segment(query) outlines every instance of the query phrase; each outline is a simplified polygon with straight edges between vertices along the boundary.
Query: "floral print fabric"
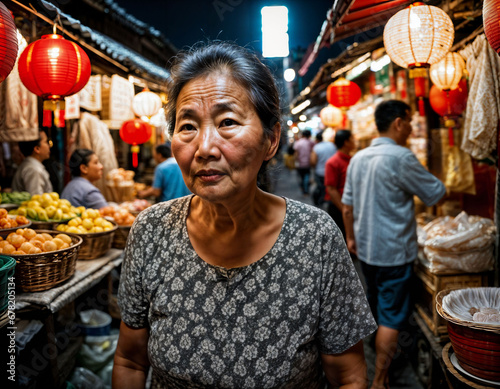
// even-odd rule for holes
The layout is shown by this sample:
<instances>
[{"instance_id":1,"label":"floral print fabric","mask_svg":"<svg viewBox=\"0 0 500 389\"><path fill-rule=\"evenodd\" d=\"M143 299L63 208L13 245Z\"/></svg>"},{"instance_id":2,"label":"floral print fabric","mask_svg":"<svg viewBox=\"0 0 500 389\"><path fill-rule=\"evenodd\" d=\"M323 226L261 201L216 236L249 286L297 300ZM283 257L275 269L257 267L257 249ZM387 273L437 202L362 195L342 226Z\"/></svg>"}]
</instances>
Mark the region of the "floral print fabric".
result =
<instances>
[{"instance_id":1,"label":"floral print fabric","mask_svg":"<svg viewBox=\"0 0 500 389\"><path fill-rule=\"evenodd\" d=\"M128 239L119 290L119 302L123 322L134 328L149 327L149 356L153 371L153 380L160 387L181 388L321 388L325 384L320 363L320 353L335 354L344 351L375 330L376 326L357 275L340 232L330 217L324 211L286 198L287 210L281 232L272 249L260 260L248 266L232 269L225 269L205 263L193 249L188 236L186 220L193 195L151 206L137 217Z\"/></svg>"}]
</instances>

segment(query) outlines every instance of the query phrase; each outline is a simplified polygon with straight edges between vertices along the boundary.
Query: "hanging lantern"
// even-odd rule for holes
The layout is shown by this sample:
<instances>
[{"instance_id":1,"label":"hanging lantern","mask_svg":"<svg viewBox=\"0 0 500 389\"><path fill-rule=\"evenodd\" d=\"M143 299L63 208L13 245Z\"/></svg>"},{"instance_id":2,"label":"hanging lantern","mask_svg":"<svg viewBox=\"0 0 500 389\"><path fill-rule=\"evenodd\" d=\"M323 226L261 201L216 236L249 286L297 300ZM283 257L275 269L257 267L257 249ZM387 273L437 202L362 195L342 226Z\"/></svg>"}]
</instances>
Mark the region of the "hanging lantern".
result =
<instances>
[{"instance_id":1,"label":"hanging lantern","mask_svg":"<svg viewBox=\"0 0 500 389\"><path fill-rule=\"evenodd\" d=\"M55 34L41 36L41 39L30 44L22 53L19 60L19 73L21 80L28 90L44 99L56 101L61 100L80 91L87 83L91 74L91 66L90 61L86 53L76 43L66 40L61 35Z\"/></svg>"},{"instance_id":2,"label":"hanging lantern","mask_svg":"<svg viewBox=\"0 0 500 389\"><path fill-rule=\"evenodd\" d=\"M150 118L158 113L162 106L162 102L161 98L157 94L152 92L145 88L143 91L134 96L132 103L132 108L135 114L140 117L146 116L144 117Z\"/></svg>"},{"instance_id":3,"label":"hanging lantern","mask_svg":"<svg viewBox=\"0 0 500 389\"><path fill-rule=\"evenodd\" d=\"M322 109L319 116L323 124L328 127L335 127L339 126L342 122L343 118L343 113L340 109L330 104Z\"/></svg>"},{"instance_id":4,"label":"hanging lantern","mask_svg":"<svg viewBox=\"0 0 500 389\"><path fill-rule=\"evenodd\" d=\"M467 82L463 78L455 89L447 91L439 89L436 85L433 85L430 90L429 97L429 101L432 108L436 113L445 118L445 125L448 129L449 142L450 146L454 146L453 128L456 124L455 118L459 117L465 109L467 104L468 91L467 90Z\"/></svg>"},{"instance_id":5,"label":"hanging lantern","mask_svg":"<svg viewBox=\"0 0 500 389\"><path fill-rule=\"evenodd\" d=\"M341 77L327 87L327 101L331 104L336 107L343 108L349 107L355 104L360 99L361 95L361 90L357 84L353 82Z\"/></svg>"},{"instance_id":6,"label":"hanging lantern","mask_svg":"<svg viewBox=\"0 0 500 389\"><path fill-rule=\"evenodd\" d=\"M442 10L436 7L417 2L393 15L386 24L383 36L385 49L393 62L402 67L410 69L409 76L414 79L416 95L418 99L420 115L424 116L425 78L427 78L427 68L443 58L452 46L454 39L454 26L448 15Z\"/></svg>"},{"instance_id":7,"label":"hanging lantern","mask_svg":"<svg viewBox=\"0 0 500 389\"><path fill-rule=\"evenodd\" d=\"M500 10L499 5L497 0L483 0L483 18L484 30L486 38L491 46L496 52L500 54Z\"/></svg>"},{"instance_id":8,"label":"hanging lantern","mask_svg":"<svg viewBox=\"0 0 500 389\"><path fill-rule=\"evenodd\" d=\"M430 77L433 83L441 90L448 90L456 89L462 77L465 66L465 62L461 56L457 53L449 52L443 59L430 67Z\"/></svg>"},{"instance_id":9,"label":"hanging lantern","mask_svg":"<svg viewBox=\"0 0 500 389\"><path fill-rule=\"evenodd\" d=\"M3 82L13 69L17 57L18 49L18 43L17 30L13 20L13 16L3 3L0 2L0 83Z\"/></svg>"},{"instance_id":10,"label":"hanging lantern","mask_svg":"<svg viewBox=\"0 0 500 389\"><path fill-rule=\"evenodd\" d=\"M133 158L132 163L135 168L138 166L138 153L140 149L139 145L148 141L152 134L152 130L151 126L147 123L140 119L136 119L125 121L122 125L119 134L122 140L128 144L132 145L131 149Z\"/></svg>"}]
</instances>

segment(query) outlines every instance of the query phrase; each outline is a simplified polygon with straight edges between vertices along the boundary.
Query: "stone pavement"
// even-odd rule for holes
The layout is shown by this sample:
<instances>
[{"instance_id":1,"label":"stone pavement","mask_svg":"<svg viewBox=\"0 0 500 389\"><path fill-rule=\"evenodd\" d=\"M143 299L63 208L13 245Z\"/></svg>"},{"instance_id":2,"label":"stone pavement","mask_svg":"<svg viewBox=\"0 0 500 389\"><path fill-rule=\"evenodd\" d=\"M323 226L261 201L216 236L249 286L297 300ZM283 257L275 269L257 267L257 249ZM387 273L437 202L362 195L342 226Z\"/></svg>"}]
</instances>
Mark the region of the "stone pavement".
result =
<instances>
[{"instance_id":1,"label":"stone pavement","mask_svg":"<svg viewBox=\"0 0 500 389\"><path fill-rule=\"evenodd\" d=\"M410 361L416 352L415 341L415 333L410 327L409 331L403 333L400 342L400 347L394 359L392 367L392 372L390 376L390 389L423 389L423 385L420 382L417 375L414 370ZM273 193L277 195L286 197L312 205L313 203L310 195L304 196L299 187L297 171L289 170L280 163L273 167L271 174L274 187ZM364 340L365 355L368 369L368 378L372 381L374 374L375 353L373 347L373 335ZM354 263L362 282L364 281L358 261L356 259ZM310 192L312 193L314 186L312 186ZM310 180L313 181L312 175Z\"/></svg>"}]
</instances>

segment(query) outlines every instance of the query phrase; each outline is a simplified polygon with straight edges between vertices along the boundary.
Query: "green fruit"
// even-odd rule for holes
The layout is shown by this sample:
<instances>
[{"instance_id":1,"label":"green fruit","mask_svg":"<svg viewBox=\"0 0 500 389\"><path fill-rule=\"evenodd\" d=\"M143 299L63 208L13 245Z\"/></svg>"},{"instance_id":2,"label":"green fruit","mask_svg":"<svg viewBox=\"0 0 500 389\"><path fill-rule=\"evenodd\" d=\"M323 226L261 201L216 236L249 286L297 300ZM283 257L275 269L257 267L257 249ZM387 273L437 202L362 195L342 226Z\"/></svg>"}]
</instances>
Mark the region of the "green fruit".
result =
<instances>
[{"instance_id":1,"label":"green fruit","mask_svg":"<svg viewBox=\"0 0 500 389\"><path fill-rule=\"evenodd\" d=\"M19 207L17 210L17 215L26 216L27 216L27 211L26 207Z\"/></svg>"},{"instance_id":2,"label":"green fruit","mask_svg":"<svg viewBox=\"0 0 500 389\"><path fill-rule=\"evenodd\" d=\"M27 217L33 220L38 220L38 215L36 210L32 208L26 208L26 213Z\"/></svg>"},{"instance_id":3,"label":"green fruit","mask_svg":"<svg viewBox=\"0 0 500 389\"><path fill-rule=\"evenodd\" d=\"M46 212L49 219L52 219L54 216L57 210L57 208L51 205L46 208L45 209Z\"/></svg>"},{"instance_id":4,"label":"green fruit","mask_svg":"<svg viewBox=\"0 0 500 389\"><path fill-rule=\"evenodd\" d=\"M53 216L53 220L58 221L62 220L63 214L62 210L61 209L57 209L54 215Z\"/></svg>"},{"instance_id":5,"label":"green fruit","mask_svg":"<svg viewBox=\"0 0 500 389\"><path fill-rule=\"evenodd\" d=\"M46 210L43 209L38 211L38 219L41 221L48 221L49 219Z\"/></svg>"}]
</instances>

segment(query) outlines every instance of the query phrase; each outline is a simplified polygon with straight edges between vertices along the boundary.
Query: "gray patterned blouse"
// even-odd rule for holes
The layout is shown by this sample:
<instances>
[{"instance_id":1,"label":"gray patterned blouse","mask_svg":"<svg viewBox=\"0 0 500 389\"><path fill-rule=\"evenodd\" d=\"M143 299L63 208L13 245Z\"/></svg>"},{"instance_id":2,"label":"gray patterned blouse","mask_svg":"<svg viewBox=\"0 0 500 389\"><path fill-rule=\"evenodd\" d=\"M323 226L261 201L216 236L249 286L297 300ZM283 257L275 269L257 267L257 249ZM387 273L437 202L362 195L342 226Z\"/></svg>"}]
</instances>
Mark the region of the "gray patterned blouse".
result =
<instances>
[{"instance_id":1,"label":"gray patterned blouse","mask_svg":"<svg viewBox=\"0 0 500 389\"><path fill-rule=\"evenodd\" d=\"M192 195L155 205L142 212L136 220L127 243L119 290L119 302L123 322L134 328L149 328L148 354L153 370L153 380L159 387L178 388L320 388L325 384L320 362L320 353L335 354L344 351L375 330L376 326L368 305L360 282L339 230L327 213L305 204L286 198L286 215L279 237L271 250L257 262L241 268L225 269L208 264L197 255L189 240L186 225Z\"/></svg>"}]
</instances>

